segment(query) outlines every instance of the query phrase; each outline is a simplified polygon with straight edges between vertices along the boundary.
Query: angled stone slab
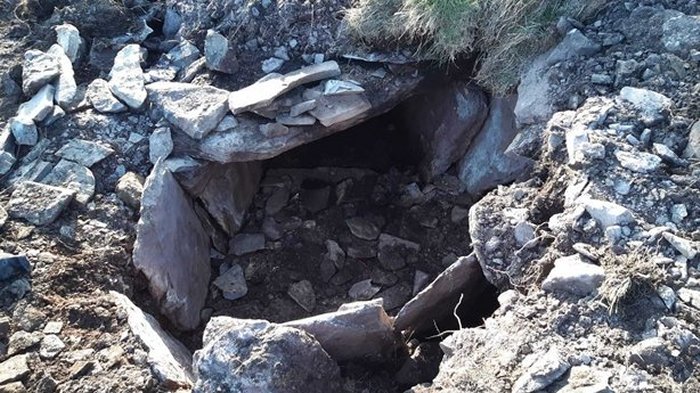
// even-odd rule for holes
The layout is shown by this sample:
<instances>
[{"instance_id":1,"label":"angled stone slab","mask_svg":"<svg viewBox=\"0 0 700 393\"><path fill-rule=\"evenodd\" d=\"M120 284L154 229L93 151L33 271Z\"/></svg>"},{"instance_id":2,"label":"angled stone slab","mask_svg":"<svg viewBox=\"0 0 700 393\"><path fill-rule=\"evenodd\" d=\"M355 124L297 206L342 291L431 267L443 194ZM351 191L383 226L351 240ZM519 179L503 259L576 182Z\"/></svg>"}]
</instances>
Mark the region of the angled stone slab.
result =
<instances>
[{"instance_id":1,"label":"angled stone slab","mask_svg":"<svg viewBox=\"0 0 700 393\"><path fill-rule=\"evenodd\" d=\"M68 142L55 153L57 156L76 162L85 166L90 167L106 158L115 152L111 147L104 144L80 139L73 139Z\"/></svg>"},{"instance_id":2,"label":"angled stone slab","mask_svg":"<svg viewBox=\"0 0 700 393\"><path fill-rule=\"evenodd\" d=\"M25 52L22 70L22 84L23 92L27 95L32 95L39 89L47 84L60 74L60 67L56 58L50 54L35 49Z\"/></svg>"},{"instance_id":3,"label":"angled stone slab","mask_svg":"<svg viewBox=\"0 0 700 393\"><path fill-rule=\"evenodd\" d=\"M49 49L48 53L55 57L59 64L61 72L58 77L55 83L55 102L62 108L68 108L73 101L77 93L77 85L75 80L73 67L70 59L59 44L55 44Z\"/></svg>"},{"instance_id":4,"label":"angled stone slab","mask_svg":"<svg viewBox=\"0 0 700 393\"><path fill-rule=\"evenodd\" d=\"M109 88L113 94L130 107L136 109L141 107L147 97L147 93L145 87L143 72L140 65L141 57L141 47L137 44L131 44L126 46L118 52L114 60L114 64L111 70L110 75Z\"/></svg>"},{"instance_id":5,"label":"angled stone slab","mask_svg":"<svg viewBox=\"0 0 700 393\"><path fill-rule=\"evenodd\" d=\"M462 303L465 307L480 294L484 287L485 280L475 254L469 256L460 258L439 275L425 288L401 308L396 317L394 325L397 331L423 332L434 328L434 323L438 323L446 317L452 314L454 307L459 300L461 294L465 294Z\"/></svg>"},{"instance_id":6,"label":"angled stone slab","mask_svg":"<svg viewBox=\"0 0 700 393\"><path fill-rule=\"evenodd\" d=\"M150 282L149 289L159 305L162 313L179 328L187 330L195 329L200 323L200 311L204 305L208 289L210 273L209 248L209 238L194 210L192 201L182 189L163 161L158 161L146 181L141 202L140 218L136 228L137 234L133 255L134 266L144 273Z\"/></svg>"},{"instance_id":7,"label":"angled stone slab","mask_svg":"<svg viewBox=\"0 0 700 393\"><path fill-rule=\"evenodd\" d=\"M199 86L185 83L167 82L156 82L146 86L149 99L162 111L165 118L192 138L198 140L204 137L217 127L228 111L227 104L228 92L210 86Z\"/></svg>"},{"instance_id":8,"label":"angled stone slab","mask_svg":"<svg viewBox=\"0 0 700 393\"><path fill-rule=\"evenodd\" d=\"M76 201L82 204L86 204L92 197L95 191L95 178L92 172L86 167L80 164L64 159L63 158L43 180L44 183L51 185L63 187L74 191Z\"/></svg>"},{"instance_id":9,"label":"angled stone slab","mask_svg":"<svg viewBox=\"0 0 700 393\"><path fill-rule=\"evenodd\" d=\"M319 64L308 66L282 76L274 77L260 81L240 90L232 92L229 97L229 107L234 114L237 114L248 111L256 107L269 105L274 99L300 85L338 76L342 73L338 65L335 61L330 61Z\"/></svg>"},{"instance_id":10,"label":"angled stone slab","mask_svg":"<svg viewBox=\"0 0 700 393\"><path fill-rule=\"evenodd\" d=\"M187 348L164 330L153 316L143 311L124 295L111 290L110 292L115 304L126 312L128 325L135 336L148 348L148 362L157 378L169 388L189 388L193 385L194 377L191 368L191 354Z\"/></svg>"}]
</instances>

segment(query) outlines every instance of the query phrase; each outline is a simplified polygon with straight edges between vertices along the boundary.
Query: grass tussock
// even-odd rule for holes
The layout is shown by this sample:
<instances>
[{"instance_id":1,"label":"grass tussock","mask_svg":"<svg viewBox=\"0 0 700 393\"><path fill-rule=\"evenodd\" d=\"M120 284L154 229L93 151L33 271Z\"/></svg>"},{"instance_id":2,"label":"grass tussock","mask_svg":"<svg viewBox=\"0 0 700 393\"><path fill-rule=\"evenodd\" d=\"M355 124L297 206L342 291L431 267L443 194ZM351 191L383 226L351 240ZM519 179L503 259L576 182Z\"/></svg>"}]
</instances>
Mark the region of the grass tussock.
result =
<instances>
[{"instance_id":1,"label":"grass tussock","mask_svg":"<svg viewBox=\"0 0 700 393\"><path fill-rule=\"evenodd\" d=\"M357 0L354 7L348 10L346 17L347 26L354 36L370 45L380 44L416 45L419 57L444 63L452 62L460 56L478 56L480 66L476 78L485 87L497 94L505 94L516 84L523 67L534 56L552 44L555 37L552 27L561 15L579 18L586 17L600 8L605 2L601 0Z\"/></svg>"},{"instance_id":2,"label":"grass tussock","mask_svg":"<svg viewBox=\"0 0 700 393\"><path fill-rule=\"evenodd\" d=\"M600 261L606 272L606 278L599 290L599 294L607 305L610 313L618 313L628 306L636 304L639 300L656 293L656 289L663 280L662 270L652 261L653 251L648 249L643 249L627 255L615 256L611 253L606 253L606 258Z\"/></svg>"}]
</instances>

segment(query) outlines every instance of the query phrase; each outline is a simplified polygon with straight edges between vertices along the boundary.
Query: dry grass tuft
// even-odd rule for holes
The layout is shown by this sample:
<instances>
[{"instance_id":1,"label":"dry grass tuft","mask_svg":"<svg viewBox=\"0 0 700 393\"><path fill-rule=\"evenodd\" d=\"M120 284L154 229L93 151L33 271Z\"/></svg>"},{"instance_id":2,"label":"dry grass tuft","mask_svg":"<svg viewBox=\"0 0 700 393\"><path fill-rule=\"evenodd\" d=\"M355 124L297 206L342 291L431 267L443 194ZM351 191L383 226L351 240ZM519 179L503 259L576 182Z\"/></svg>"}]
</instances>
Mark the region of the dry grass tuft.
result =
<instances>
[{"instance_id":1,"label":"dry grass tuft","mask_svg":"<svg viewBox=\"0 0 700 393\"><path fill-rule=\"evenodd\" d=\"M607 305L610 313L618 313L627 306L635 304L641 299L656 293L656 289L663 279L663 272L652 260L652 256L655 255L651 249L638 249L634 253L618 256L611 253L605 253L606 257L600 262L606 272L606 278L599 290L599 294Z\"/></svg>"},{"instance_id":2,"label":"dry grass tuft","mask_svg":"<svg viewBox=\"0 0 700 393\"><path fill-rule=\"evenodd\" d=\"M349 9L346 15L347 25L353 35L368 44L380 44L417 45L419 56L444 63L453 61L460 55L479 56L480 70L476 78L485 87L498 94L504 94L516 84L522 68L532 57L553 43L554 36L552 26L560 16L565 15L580 18L591 14L604 4L604 0L358 0L355 7Z\"/></svg>"}]
</instances>

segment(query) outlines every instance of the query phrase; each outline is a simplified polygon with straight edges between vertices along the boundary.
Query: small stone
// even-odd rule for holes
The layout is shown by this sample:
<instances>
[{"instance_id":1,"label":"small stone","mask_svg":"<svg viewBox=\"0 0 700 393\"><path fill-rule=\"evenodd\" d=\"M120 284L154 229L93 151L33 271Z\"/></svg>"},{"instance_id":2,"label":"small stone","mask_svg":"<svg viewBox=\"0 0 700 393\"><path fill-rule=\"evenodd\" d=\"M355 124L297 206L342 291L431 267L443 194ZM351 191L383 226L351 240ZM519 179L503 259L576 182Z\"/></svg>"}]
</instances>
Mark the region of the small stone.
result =
<instances>
[{"instance_id":1,"label":"small stone","mask_svg":"<svg viewBox=\"0 0 700 393\"><path fill-rule=\"evenodd\" d=\"M42 359L52 359L56 357L66 346L59 337L53 334L48 334L50 335L45 336L40 345L39 354Z\"/></svg>"},{"instance_id":2,"label":"small stone","mask_svg":"<svg viewBox=\"0 0 700 393\"><path fill-rule=\"evenodd\" d=\"M0 251L0 281L5 281L22 276L30 274L32 269L28 259L23 255L16 255Z\"/></svg>"},{"instance_id":3,"label":"small stone","mask_svg":"<svg viewBox=\"0 0 700 393\"><path fill-rule=\"evenodd\" d=\"M275 57L288 61L290 60L287 50L284 46L280 46L282 47L275 48L274 53L273 53Z\"/></svg>"},{"instance_id":4,"label":"small stone","mask_svg":"<svg viewBox=\"0 0 700 393\"><path fill-rule=\"evenodd\" d=\"M286 187L280 187L275 189L271 196L268 199L265 206L265 213L268 215L274 215L278 213L286 206L290 196L290 190Z\"/></svg>"},{"instance_id":5,"label":"small stone","mask_svg":"<svg viewBox=\"0 0 700 393\"><path fill-rule=\"evenodd\" d=\"M689 259L694 259L698 252L694 246L693 242L674 235L668 232L664 232L663 237L679 252L685 257Z\"/></svg>"},{"instance_id":6,"label":"small stone","mask_svg":"<svg viewBox=\"0 0 700 393\"><path fill-rule=\"evenodd\" d=\"M316 305L316 297L311 283L307 280L304 280L291 284L287 293L296 303L308 312L313 312Z\"/></svg>"},{"instance_id":7,"label":"small stone","mask_svg":"<svg viewBox=\"0 0 700 393\"><path fill-rule=\"evenodd\" d=\"M669 364L670 359L667 347L663 339L659 337L653 337L639 342L632 347L628 356L628 362L636 364L642 367L663 367Z\"/></svg>"},{"instance_id":8,"label":"small stone","mask_svg":"<svg viewBox=\"0 0 700 393\"><path fill-rule=\"evenodd\" d=\"M276 241L282 238L283 234L280 226L274 218L270 217L266 217L263 221L262 230L264 234L269 240Z\"/></svg>"},{"instance_id":9,"label":"small stone","mask_svg":"<svg viewBox=\"0 0 700 393\"><path fill-rule=\"evenodd\" d=\"M591 77L591 83L595 84L606 85L612 85L613 81L612 77L606 74L592 74Z\"/></svg>"},{"instance_id":10,"label":"small stone","mask_svg":"<svg viewBox=\"0 0 700 393\"><path fill-rule=\"evenodd\" d=\"M114 64L110 72L110 80L108 84L111 92L130 107L134 109L141 108L147 97L143 74L140 64L141 60L141 47L137 44L129 44L119 51L114 60Z\"/></svg>"},{"instance_id":11,"label":"small stone","mask_svg":"<svg viewBox=\"0 0 700 393\"><path fill-rule=\"evenodd\" d=\"M27 391L22 383L23 382L14 382L12 383L0 386L0 393L26 393Z\"/></svg>"},{"instance_id":12,"label":"small stone","mask_svg":"<svg viewBox=\"0 0 700 393\"><path fill-rule=\"evenodd\" d=\"M7 338L9 334L10 330L10 318L8 317L0 317L0 340L5 341Z\"/></svg>"},{"instance_id":13,"label":"small stone","mask_svg":"<svg viewBox=\"0 0 700 393\"><path fill-rule=\"evenodd\" d=\"M45 326L43 330L44 335L45 334L58 334L62 331L63 325L63 323L59 321L49 321Z\"/></svg>"},{"instance_id":14,"label":"small stone","mask_svg":"<svg viewBox=\"0 0 700 393\"><path fill-rule=\"evenodd\" d=\"M54 84L56 89L54 98L56 103L62 107L67 108L73 103L77 93L77 86L71 61L60 45L55 44L49 49L48 53L55 57L59 63L61 72Z\"/></svg>"},{"instance_id":15,"label":"small stone","mask_svg":"<svg viewBox=\"0 0 700 393\"><path fill-rule=\"evenodd\" d=\"M274 72L278 70L284 65L285 61L281 59L275 57L271 57L263 61L261 68L264 73L268 74Z\"/></svg>"},{"instance_id":16,"label":"small stone","mask_svg":"<svg viewBox=\"0 0 700 393\"><path fill-rule=\"evenodd\" d=\"M369 300L381 290L381 287L376 286L372 285L372 279L368 279L359 282L353 285L348 292L349 297L355 300Z\"/></svg>"},{"instance_id":17,"label":"small stone","mask_svg":"<svg viewBox=\"0 0 700 393\"><path fill-rule=\"evenodd\" d=\"M113 154L114 150L110 147L104 144L81 139L72 139L54 154L60 157L80 164L89 168Z\"/></svg>"},{"instance_id":18,"label":"small stone","mask_svg":"<svg viewBox=\"0 0 700 393\"><path fill-rule=\"evenodd\" d=\"M11 335L9 339L8 351L8 355L13 355L25 352L40 343L42 339L42 335L39 333L31 333L21 330Z\"/></svg>"},{"instance_id":19,"label":"small stone","mask_svg":"<svg viewBox=\"0 0 700 393\"><path fill-rule=\"evenodd\" d=\"M28 355L17 355L9 358L0 364L0 385L15 381L21 380L31 372L27 364Z\"/></svg>"},{"instance_id":20,"label":"small stone","mask_svg":"<svg viewBox=\"0 0 700 393\"><path fill-rule=\"evenodd\" d=\"M230 115L226 115L217 126L214 131L219 132L225 132L233 129L237 127L238 126L238 122L234 116Z\"/></svg>"},{"instance_id":21,"label":"small stone","mask_svg":"<svg viewBox=\"0 0 700 393\"><path fill-rule=\"evenodd\" d=\"M513 232L517 243L521 247L526 245L535 239L535 225L529 222L525 221L520 221L515 227ZM536 244L532 244L533 246Z\"/></svg>"},{"instance_id":22,"label":"small stone","mask_svg":"<svg viewBox=\"0 0 700 393\"><path fill-rule=\"evenodd\" d=\"M198 48L193 44L186 40L184 40L168 52L166 56L170 63L178 69L184 69L191 65L195 61L200 58L201 54Z\"/></svg>"},{"instance_id":23,"label":"small stone","mask_svg":"<svg viewBox=\"0 0 700 393\"><path fill-rule=\"evenodd\" d=\"M224 298L228 300L236 300L243 297L247 294L248 290L243 270L239 264L234 264L227 271L214 280L214 285L221 289Z\"/></svg>"},{"instance_id":24,"label":"small stone","mask_svg":"<svg viewBox=\"0 0 700 393\"><path fill-rule=\"evenodd\" d=\"M155 129L149 138L149 161L154 164L161 160L165 160L171 154L174 147L170 129L167 127L160 127Z\"/></svg>"},{"instance_id":25,"label":"small stone","mask_svg":"<svg viewBox=\"0 0 700 393\"><path fill-rule=\"evenodd\" d=\"M0 150L0 176L8 173L12 168L16 161L16 159L14 155L8 151Z\"/></svg>"},{"instance_id":26,"label":"small stone","mask_svg":"<svg viewBox=\"0 0 700 393\"><path fill-rule=\"evenodd\" d=\"M89 85L86 92L86 96L88 100L97 111L103 113L117 113L126 111L127 107L114 96L109 88L108 82L102 79L94 79Z\"/></svg>"},{"instance_id":27,"label":"small stone","mask_svg":"<svg viewBox=\"0 0 700 393\"><path fill-rule=\"evenodd\" d=\"M671 208L672 220L674 223L679 224L688 216L688 212L687 208L685 204L674 204Z\"/></svg>"},{"instance_id":28,"label":"small stone","mask_svg":"<svg viewBox=\"0 0 700 393\"><path fill-rule=\"evenodd\" d=\"M672 150L667 146L663 144L657 143L653 143L653 149L654 153L660 157L664 161L673 165L683 166L685 164L683 160Z\"/></svg>"},{"instance_id":29,"label":"small stone","mask_svg":"<svg viewBox=\"0 0 700 393\"><path fill-rule=\"evenodd\" d=\"M582 201L586 210L600 225L603 229L615 225L622 225L629 224L634 222L634 217L631 211L620 205L610 202L588 198L586 198Z\"/></svg>"},{"instance_id":30,"label":"small stone","mask_svg":"<svg viewBox=\"0 0 700 393\"><path fill-rule=\"evenodd\" d=\"M316 124L316 119L312 116L306 115L302 115L294 117L286 115L280 115L275 118L276 122L286 126L310 126Z\"/></svg>"},{"instance_id":31,"label":"small stone","mask_svg":"<svg viewBox=\"0 0 700 393\"><path fill-rule=\"evenodd\" d=\"M620 93L620 98L632 104L643 115L642 119L647 126L656 124L663 120L672 107L673 103L671 99L659 93L649 90L630 87L623 87Z\"/></svg>"},{"instance_id":32,"label":"small stone","mask_svg":"<svg viewBox=\"0 0 700 393\"><path fill-rule=\"evenodd\" d=\"M332 240L326 240L325 244L327 249L325 256L328 260L332 262L335 267L339 269L343 267L345 263L346 255L345 251L341 247L338 243Z\"/></svg>"},{"instance_id":33,"label":"small stone","mask_svg":"<svg viewBox=\"0 0 700 393\"><path fill-rule=\"evenodd\" d=\"M691 158L700 159L700 121L696 121L693 125L689 134L688 143L684 152L684 157Z\"/></svg>"},{"instance_id":34,"label":"small stone","mask_svg":"<svg viewBox=\"0 0 700 393\"><path fill-rule=\"evenodd\" d=\"M41 88L45 86L60 74L60 67L57 59L51 55L38 50L30 50L25 53L22 70L22 88L25 95L32 95Z\"/></svg>"},{"instance_id":35,"label":"small stone","mask_svg":"<svg viewBox=\"0 0 700 393\"><path fill-rule=\"evenodd\" d=\"M545 353L533 354L537 360L518 378L513 386L512 393L532 393L543 389L550 385L569 370L570 365L564 358L557 348L553 348Z\"/></svg>"},{"instance_id":36,"label":"small stone","mask_svg":"<svg viewBox=\"0 0 700 393\"><path fill-rule=\"evenodd\" d=\"M469 210L461 207L459 206L454 206L451 211L450 216L451 222L457 224L461 222L468 217L469 213Z\"/></svg>"},{"instance_id":37,"label":"small stone","mask_svg":"<svg viewBox=\"0 0 700 393\"><path fill-rule=\"evenodd\" d=\"M582 297L586 296L596 290L602 283L605 277L605 272L603 268L583 261L579 254L560 258L555 261L555 266L542 284L542 288L547 291L554 292L565 292Z\"/></svg>"},{"instance_id":38,"label":"small stone","mask_svg":"<svg viewBox=\"0 0 700 393\"><path fill-rule=\"evenodd\" d=\"M19 184L15 189L10 198L7 208L8 213L13 217L24 219L35 225L44 225L49 224L56 220L61 213L68 205L75 195L75 191L61 187L56 187L29 181L26 181Z\"/></svg>"},{"instance_id":39,"label":"small stone","mask_svg":"<svg viewBox=\"0 0 700 393\"><path fill-rule=\"evenodd\" d=\"M33 120L37 122L45 119L53 110L54 102L55 88L51 85L46 85L39 90L30 100L20 105L17 114L18 118Z\"/></svg>"},{"instance_id":40,"label":"small stone","mask_svg":"<svg viewBox=\"0 0 700 393\"><path fill-rule=\"evenodd\" d=\"M677 291L678 296L683 302L688 304L696 308L696 309L700 309L700 291L686 288L682 288Z\"/></svg>"},{"instance_id":41,"label":"small stone","mask_svg":"<svg viewBox=\"0 0 700 393\"><path fill-rule=\"evenodd\" d=\"M230 48L228 39L226 37L215 31L210 29L207 32L205 39L204 49L207 67L212 70L232 74L236 72L238 68L238 65L234 49Z\"/></svg>"},{"instance_id":42,"label":"small stone","mask_svg":"<svg viewBox=\"0 0 700 393\"><path fill-rule=\"evenodd\" d=\"M667 308L671 311L677 300L676 294L673 289L664 285L658 286L657 292L659 296L662 300Z\"/></svg>"},{"instance_id":43,"label":"small stone","mask_svg":"<svg viewBox=\"0 0 700 393\"><path fill-rule=\"evenodd\" d=\"M377 258L384 269L391 271L399 270L405 266L415 255L420 249L420 245L416 243L387 234L381 234L379 237L378 251Z\"/></svg>"},{"instance_id":44,"label":"small stone","mask_svg":"<svg viewBox=\"0 0 700 393\"><path fill-rule=\"evenodd\" d=\"M242 234L238 234L234 236L230 243L230 247L231 251L234 255L239 256L259 251L265 249L265 235L260 233L258 234L244 233Z\"/></svg>"},{"instance_id":45,"label":"small stone","mask_svg":"<svg viewBox=\"0 0 700 393\"><path fill-rule=\"evenodd\" d=\"M323 94L327 96L355 94L363 93L365 91L362 87L357 84L348 81L336 80L331 79L326 81L324 85L324 90Z\"/></svg>"},{"instance_id":46,"label":"small stone","mask_svg":"<svg viewBox=\"0 0 700 393\"><path fill-rule=\"evenodd\" d=\"M75 191L75 200L82 204L86 204L93 196L95 192L95 178L91 170L86 167L74 162L64 159L63 158L43 180L45 184L62 187Z\"/></svg>"},{"instance_id":47,"label":"small stone","mask_svg":"<svg viewBox=\"0 0 700 393\"><path fill-rule=\"evenodd\" d=\"M145 179L141 176L133 172L127 172L117 182L115 189L117 196L125 203L132 208L139 209L141 197L143 193Z\"/></svg>"},{"instance_id":48,"label":"small stone","mask_svg":"<svg viewBox=\"0 0 700 393\"><path fill-rule=\"evenodd\" d=\"M67 57L70 59L71 63L75 63L78 58L81 45L83 41L77 28L70 24L63 24L54 27L57 37L57 42L62 48Z\"/></svg>"},{"instance_id":49,"label":"small stone","mask_svg":"<svg viewBox=\"0 0 700 393\"><path fill-rule=\"evenodd\" d=\"M661 158L653 154L641 152L636 153L632 153L621 151L617 151L615 155L622 167L640 173L646 173L654 171L658 169L662 162Z\"/></svg>"},{"instance_id":50,"label":"small stone","mask_svg":"<svg viewBox=\"0 0 700 393\"><path fill-rule=\"evenodd\" d=\"M308 100L292 106L290 109L289 115L292 117L296 117L302 114L314 109L316 106L316 99L311 99L313 100Z\"/></svg>"},{"instance_id":51,"label":"small stone","mask_svg":"<svg viewBox=\"0 0 700 393\"><path fill-rule=\"evenodd\" d=\"M22 145L34 146L38 143L39 137L38 129L35 124L31 119L16 117L10 119L10 128L17 144Z\"/></svg>"},{"instance_id":52,"label":"small stone","mask_svg":"<svg viewBox=\"0 0 700 393\"><path fill-rule=\"evenodd\" d=\"M380 228L368 219L361 217L353 217L345 221L352 234L357 237L364 240L374 240L378 238L380 234Z\"/></svg>"}]
</instances>

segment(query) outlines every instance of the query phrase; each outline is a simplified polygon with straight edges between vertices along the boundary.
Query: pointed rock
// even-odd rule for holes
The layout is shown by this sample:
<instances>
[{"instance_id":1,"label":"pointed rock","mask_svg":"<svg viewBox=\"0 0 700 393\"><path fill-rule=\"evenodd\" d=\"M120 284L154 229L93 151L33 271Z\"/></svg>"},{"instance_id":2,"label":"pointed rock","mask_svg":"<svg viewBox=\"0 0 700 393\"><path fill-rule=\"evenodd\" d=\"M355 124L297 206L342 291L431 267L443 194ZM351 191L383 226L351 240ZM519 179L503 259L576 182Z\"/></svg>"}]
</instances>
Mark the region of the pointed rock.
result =
<instances>
[{"instance_id":1,"label":"pointed rock","mask_svg":"<svg viewBox=\"0 0 700 393\"><path fill-rule=\"evenodd\" d=\"M49 83L60 74L60 67L57 59L53 56L38 50L30 50L25 53L22 70L22 87L25 95L32 95L42 87Z\"/></svg>"},{"instance_id":2,"label":"pointed rock","mask_svg":"<svg viewBox=\"0 0 700 393\"><path fill-rule=\"evenodd\" d=\"M51 185L63 187L74 191L76 201L82 204L86 204L92 197L95 191L95 178L92 172L86 167L77 163L64 159L63 158L43 180L44 183Z\"/></svg>"},{"instance_id":3,"label":"pointed rock","mask_svg":"<svg viewBox=\"0 0 700 393\"><path fill-rule=\"evenodd\" d=\"M150 282L150 291L160 306L162 312L178 327L187 330L195 329L200 321L200 311L204 304L208 290L210 272L209 249L209 238L194 210L192 200L187 196L171 173L162 161L155 165L146 182L141 203L141 214L137 227L137 237L133 254L134 265L143 272Z\"/></svg>"},{"instance_id":4,"label":"pointed rock","mask_svg":"<svg viewBox=\"0 0 700 393\"><path fill-rule=\"evenodd\" d=\"M24 219L33 224L39 226L49 224L56 220L73 198L75 192L65 188L46 185L29 181L26 181L19 184L15 189L11 196L7 207L7 211L11 217Z\"/></svg>"},{"instance_id":5,"label":"pointed rock","mask_svg":"<svg viewBox=\"0 0 700 393\"><path fill-rule=\"evenodd\" d=\"M143 72L140 65L141 59L141 47L137 44L129 44L118 52L114 60L114 64L111 70L110 75L109 87L111 92L130 107L134 109L140 108L146 100L147 94L145 87Z\"/></svg>"}]
</instances>

